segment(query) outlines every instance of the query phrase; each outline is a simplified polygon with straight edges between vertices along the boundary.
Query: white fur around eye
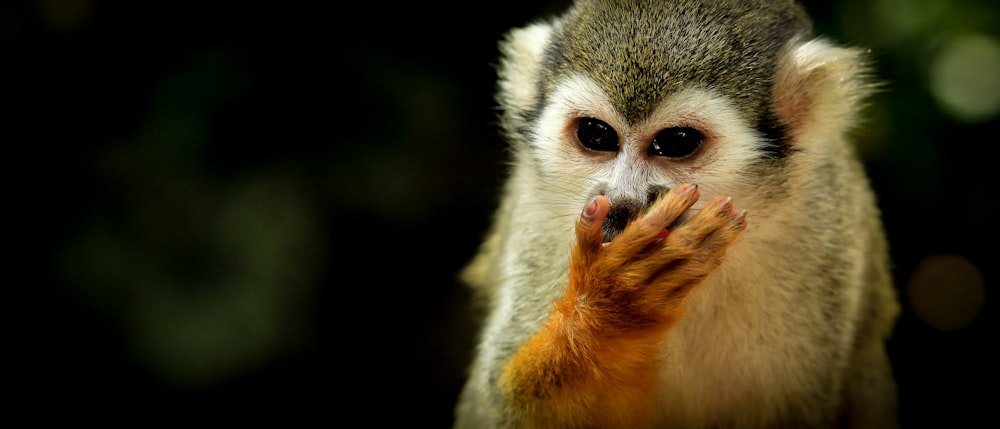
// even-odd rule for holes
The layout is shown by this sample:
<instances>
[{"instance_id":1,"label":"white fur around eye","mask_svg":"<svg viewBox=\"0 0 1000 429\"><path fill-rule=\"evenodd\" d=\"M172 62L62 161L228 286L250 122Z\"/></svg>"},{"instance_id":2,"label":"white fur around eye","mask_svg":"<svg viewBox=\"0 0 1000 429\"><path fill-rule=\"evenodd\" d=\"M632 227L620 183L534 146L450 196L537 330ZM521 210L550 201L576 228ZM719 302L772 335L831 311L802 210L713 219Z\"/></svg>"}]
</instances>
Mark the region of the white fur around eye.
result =
<instances>
[{"instance_id":1,"label":"white fur around eye","mask_svg":"<svg viewBox=\"0 0 1000 429\"><path fill-rule=\"evenodd\" d=\"M548 105L542 110L532 147L532 152L539 163L540 169L551 177L558 175L567 178L567 190L580 198L589 190L600 184L614 180L611 173L619 153L591 151L583 147L576 137L576 128L581 118L595 118L605 122L618 133L620 151L629 151L626 140L629 135L629 129L624 119L614 108L608 97L598 85L586 77L576 76L561 81L550 97Z\"/></svg>"},{"instance_id":2,"label":"white fur around eye","mask_svg":"<svg viewBox=\"0 0 1000 429\"><path fill-rule=\"evenodd\" d=\"M567 132L571 134L576 131L568 128L575 126L577 120L581 118L596 118L609 124L619 134L619 139L623 139L629 133L625 120L614 108L609 98L601 88L591 80L581 76L576 76L565 80L561 82L551 96L549 105L543 110L539 122L538 133L539 139L538 144L548 151L566 144L565 139Z\"/></svg>"},{"instance_id":3,"label":"white fur around eye","mask_svg":"<svg viewBox=\"0 0 1000 429\"><path fill-rule=\"evenodd\" d=\"M561 81L551 95L549 103L541 113L533 150L543 170L570 174L637 190L645 189L651 185L673 186L680 183L691 182L715 193L734 193L743 180L747 166L761 156L762 140L758 133L748 125L730 100L720 94L698 88L689 88L670 95L645 118L631 126L616 109L608 96L593 80L579 74ZM682 160L645 155L652 138L664 129L679 126L691 127L703 133L705 140L695 154ZM587 152L576 139L575 128L580 118L597 118L609 124L618 134L620 149L618 153Z\"/></svg>"},{"instance_id":4,"label":"white fur around eye","mask_svg":"<svg viewBox=\"0 0 1000 429\"><path fill-rule=\"evenodd\" d=\"M689 88L670 95L646 118L635 127L635 133L649 140L662 130L671 127L685 126L700 130L705 138L697 153L688 159L675 162L665 160L660 164L666 164L674 180L682 182L692 182L718 193L734 193L748 166L761 156L763 142L758 132L749 125L732 102L724 96L701 88Z\"/></svg>"}]
</instances>

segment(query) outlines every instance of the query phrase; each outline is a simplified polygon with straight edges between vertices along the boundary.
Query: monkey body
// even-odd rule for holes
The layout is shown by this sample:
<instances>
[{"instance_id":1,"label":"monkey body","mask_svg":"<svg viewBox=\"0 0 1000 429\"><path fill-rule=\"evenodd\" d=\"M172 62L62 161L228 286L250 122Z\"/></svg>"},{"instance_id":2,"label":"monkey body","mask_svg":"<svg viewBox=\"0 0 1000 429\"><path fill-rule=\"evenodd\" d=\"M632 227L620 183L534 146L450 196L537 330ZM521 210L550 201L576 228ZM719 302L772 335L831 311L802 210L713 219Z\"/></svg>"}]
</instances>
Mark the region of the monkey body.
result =
<instances>
[{"instance_id":1,"label":"monkey body","mask_svg":"<svg viewBox=\"0 0 1000 429\"><path fill-rule=\"evenodd\" d=\"M463 276L478 292L488 310L470 375L456 409L456 427L893 427L896 423L896 390L884 345L899 311L892 285L887 247L874 195L848 137L863 99L872 90L861 53L812 36L811 23L799 5L779 2L678 2L578 1L565 15L511 31L503 42L497 100L502 108L501 124L513 147L511 169L490 234Z\"/></svg>"}]
</instances>

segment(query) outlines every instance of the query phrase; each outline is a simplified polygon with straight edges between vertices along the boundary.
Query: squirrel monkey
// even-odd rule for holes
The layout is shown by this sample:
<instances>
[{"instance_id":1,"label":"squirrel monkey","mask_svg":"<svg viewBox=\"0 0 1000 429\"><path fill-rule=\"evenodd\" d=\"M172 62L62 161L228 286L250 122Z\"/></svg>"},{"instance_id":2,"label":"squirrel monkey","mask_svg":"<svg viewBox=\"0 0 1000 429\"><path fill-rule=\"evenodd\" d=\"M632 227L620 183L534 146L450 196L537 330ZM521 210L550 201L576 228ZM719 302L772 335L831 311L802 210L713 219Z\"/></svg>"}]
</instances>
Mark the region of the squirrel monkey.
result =
<instances>
[{"instance_id":1,"label":"squirrel monkey","mask_svg":"<svg viewBox=\"0 0 1000 429\"><path fill-rule=\"evenodd\" d=\"M897 389L885 346L899 312L886 242L875 197L849 138L865 98L875 89L865 51L836 44L816 35L805 9L792 1L682 0L643 1L579 0L560 16L511 30L501 42L496 101L501 109L500 125L511 146L512 163L491 231L462 276L479 293L488 310L467 382L456 404L456 428L624 428L897 427Z\"/></svg>"}]
</instances>

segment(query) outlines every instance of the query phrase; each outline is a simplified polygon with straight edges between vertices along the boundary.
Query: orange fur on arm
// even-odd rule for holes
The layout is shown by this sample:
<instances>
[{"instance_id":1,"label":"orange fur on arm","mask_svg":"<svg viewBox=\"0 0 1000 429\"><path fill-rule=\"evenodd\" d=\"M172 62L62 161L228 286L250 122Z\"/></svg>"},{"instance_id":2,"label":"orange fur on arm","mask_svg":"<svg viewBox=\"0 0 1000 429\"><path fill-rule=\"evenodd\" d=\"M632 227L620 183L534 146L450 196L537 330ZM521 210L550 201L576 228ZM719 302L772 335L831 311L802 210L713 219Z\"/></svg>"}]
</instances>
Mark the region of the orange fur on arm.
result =
<instances>
[{"instance_id":1,"label":"orange fur on arm","mask_svg":"<svg viewBox=\"0 0 1000 429\"><path fill-rule=\"evenodd\" d=\"M649 427L655 417L658 381L660 344L669 330L682 316L682 302L720 263L725 249L746 228L744 213L735 212L729 198L717 197L688 221L669 232L663 230L699 199L698 186L682 185L672 190L632 223L610 243L603 243L602 224L610 208L608 199L598 195L587 205L576 226L577 242L571 253L569 281L565 294L554 303L549 317L538 332L522 346L505 366L500 379L501 390L512 403L514 412L530 426L549 428L589 427L602 428L621 427L626 428Z\"/></svg>"},{"instance_id":2,"label":"orange fur on arm","mask_svg":"<svg viewBox=\"0 0 1000 429\"><path fill-rule=\"evenodd\" d=\"M526 342L505 367L501 380L502 388L518 412L538 427L555 428L578 427L642 427L652 416L656 392L658 345L666 329L647 330L642 334L616 334L601 326L597 308L581 302L571 283L570 291L554 305L553 312L540 331Z\"/></svg>"}]
</instances>

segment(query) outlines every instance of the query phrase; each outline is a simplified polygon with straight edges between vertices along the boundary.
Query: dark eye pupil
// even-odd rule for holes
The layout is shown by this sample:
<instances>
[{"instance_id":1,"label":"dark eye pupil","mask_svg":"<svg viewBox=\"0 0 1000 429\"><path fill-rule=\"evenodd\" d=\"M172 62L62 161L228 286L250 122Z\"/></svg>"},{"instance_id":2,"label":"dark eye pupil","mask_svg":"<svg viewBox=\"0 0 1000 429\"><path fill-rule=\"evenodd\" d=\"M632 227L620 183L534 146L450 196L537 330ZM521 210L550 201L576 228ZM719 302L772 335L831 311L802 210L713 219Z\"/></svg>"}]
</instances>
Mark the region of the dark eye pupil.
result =
<instances>
[{"instance_id":1,"label":"dark eye pupil","mask_svg":"<svg viewBox=\"0 0 1000 429\"><path fill-rule=\"evenodd\" d=\"M604 122L593 118L586 118L579 123L576 133L581 144L586 148L597 151L617 151L619 147L617 133L611 126Z\"/></svg>"},{"instance_id":2,"label":"dark eye pupil","mask_svg":"<svg viewBox=\"0 0 1000 429\"><path fill-rule=\"evenodd\" d=\"M688 127L674 127L665 129L659 132L653 140L649 148L648 152L653 155L663 156L671 158L683 158L692 154L699 148L703 139L703 135L698 130Z\"/></svg>"}]
</instances>

